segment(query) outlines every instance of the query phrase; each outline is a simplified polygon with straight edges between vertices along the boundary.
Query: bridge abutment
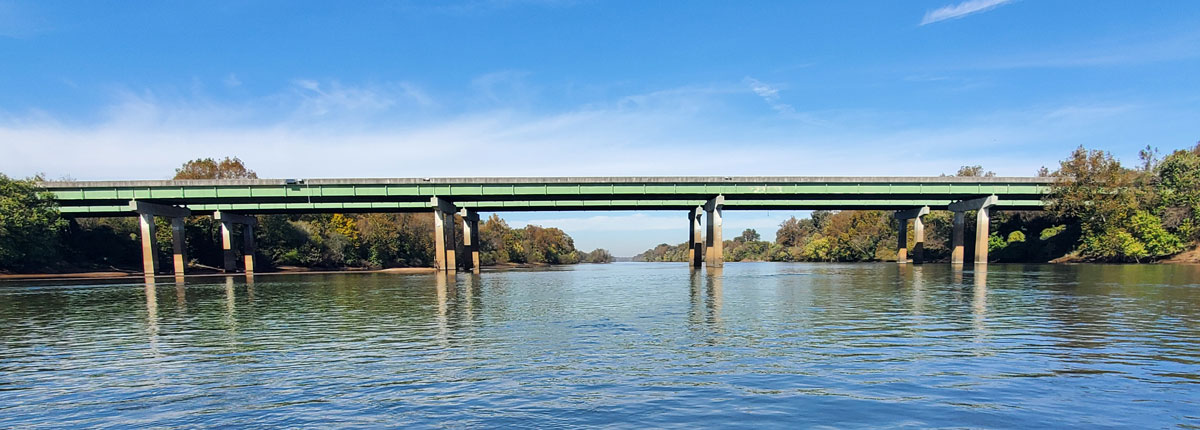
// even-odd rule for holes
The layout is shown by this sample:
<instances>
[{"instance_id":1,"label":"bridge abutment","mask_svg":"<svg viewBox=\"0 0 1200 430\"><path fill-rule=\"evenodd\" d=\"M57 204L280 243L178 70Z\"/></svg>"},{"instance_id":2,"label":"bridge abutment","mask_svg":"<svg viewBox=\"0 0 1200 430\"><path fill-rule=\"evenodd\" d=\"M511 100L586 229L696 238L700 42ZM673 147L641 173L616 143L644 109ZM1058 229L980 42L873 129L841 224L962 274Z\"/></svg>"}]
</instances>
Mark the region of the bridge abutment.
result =
<instances>
[{"instance_id":1,"label":"bridge abutment","mask_svg":"<svg viewBox=\"0 0 1200 430\"><path fill-rule=\"evenodd\" d=\"M707 202L704 208L707 221L707 234L705 238L706 250L706 261L708 267L722 267L724 262L723 255L722 222L723 208L725 200L723 195L718 195Z\"/></svg>"}]
</instances>

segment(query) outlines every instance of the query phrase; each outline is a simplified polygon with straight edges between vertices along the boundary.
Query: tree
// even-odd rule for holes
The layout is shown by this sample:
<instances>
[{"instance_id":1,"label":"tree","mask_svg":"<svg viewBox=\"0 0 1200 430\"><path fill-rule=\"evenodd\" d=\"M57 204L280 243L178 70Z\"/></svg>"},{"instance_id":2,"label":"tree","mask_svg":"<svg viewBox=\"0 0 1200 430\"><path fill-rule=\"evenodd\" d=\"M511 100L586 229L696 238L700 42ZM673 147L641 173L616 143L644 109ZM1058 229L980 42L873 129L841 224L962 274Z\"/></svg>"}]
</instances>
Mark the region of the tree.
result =
<instances>
[{"instance_id":1,"label":"tree","mask_svg":"<svg viewBox=\"0 0 1200 430\"><path fill-rule=\"evenodd\" d=\"M37 183L40 178L16 180L0 173L0 270L29 270L45 268L56 263L56 257L59 253L59 235L67 224L60 216L52 194L40 188Z\"/></svg>"},{"instance_id":2,"label":"tree","mask_svg":"<svg viewBox=\"0 0 1200 430\"><path fill-rule=\"evenodd\" d=\"M1079 250L1083 255L1099 259L1133 261L1172 254L1182 249L1182 242L1170 232L1163 229L1159 217L1147 209L1151 202L1160 200L1154 187L1147 186L1146 172L1126 169L1108 152L1097 150L1087 150L1080 145L1060 166L1052 175L1055 179L1047 200L1049 209L1058 216L1078 222L1082 231ZM1145 161L1145 167L1150 168L1155 163Z\"/></svg>"},{"instance_id":3,"label":"tree","mask_svg":"<svg viewBox=\"0 0 1200 430\"><path fill-rule=\"evenodd\" d=\"M995 173L991 171L986 171L979 165L975 165L971 166L961 166L956 173L955 176L960 177L994 177Z\"/></svg>"},{"instance_id":4,"label":"tree","mask_svg":"<svg viewBox=\"0 0 1200 430\"><path fill-rule=\"evenodd\" d=\"M1200 142L1190 150L1178 150L1170 154L1154 167L1154 183L1157 194L1157 199L1155 211L1160 216L1165 227L1177 233L1180 237L1195 241L1200 239Z\"/></svg>"},{"instance_id":5,"label":"tree","mask_svg":"<svg viewBox=\"0 0 1200 430\"><path fill-rule=\"evenodd\" d=\"M611 263L614 259L610 252L602 248L598 248L587 254L587 255L583 262L600 264L607 263Z\"/></svg>"},{"instance_id":6,"label":"tree","mask_svg":"<svg viewBox=\"0 0 1200 430\"><path fill-rule=\"evenodd\" d=\"M183 166L177 169L173 179L179 180L196 179L258 179L254 171L248 170L241 160L236 157L226 157L219 161L212 158L197 159L186 162Z\"/></svg>"},{"instance_id":7,"label":"tree","mask_svg":"<svg viewBox=\"0 0 1200 430\"><path fill-rule=\"evenodd\" d=\"M748 242L759 241L761 237L756 230L752 229L745 229L742 234L737 238L744 242Z\"/></svg>"}]
</instances>

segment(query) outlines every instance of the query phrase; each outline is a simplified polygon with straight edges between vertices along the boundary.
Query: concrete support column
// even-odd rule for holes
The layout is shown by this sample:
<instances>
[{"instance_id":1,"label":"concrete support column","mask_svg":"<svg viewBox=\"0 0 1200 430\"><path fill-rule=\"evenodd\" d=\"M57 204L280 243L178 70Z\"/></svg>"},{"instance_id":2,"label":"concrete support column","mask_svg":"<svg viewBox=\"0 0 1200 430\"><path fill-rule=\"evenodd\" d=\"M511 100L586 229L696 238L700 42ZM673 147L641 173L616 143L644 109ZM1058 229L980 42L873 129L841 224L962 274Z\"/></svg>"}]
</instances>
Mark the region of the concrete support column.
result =
<instances>
[{"instance_id":1,"label":"concrete support column","mask_svg":"<svg viewBox=\"0 0 1200 430\"><path fill-rule=\"evenodd\" d=\"M703 211L703 207L698 206L689 212L689 238L688 242L690 247L689 252L689 265L693 268L698 268L702 266L705 259L705 245L702 232L703 228L701 223Z\"/></svg>"},{"instance_id":2,"label":"concrete support column","mask_svg":"<svg viewBox=\"0 0 1200 430\"><path fill-rule=\"evenodd\" d=\"M923 263L923 255L924 228L921 217L929 213L929 206L923 206L907 210L898 211L894 214L894 218L898 221L898 227L897 262L902 264L910 262L908 257L907 240L907 226L909 218L914 220L914 240L916 243L914 249L914 263Z\"/></svg>"},{"instance_id":3,"label":"concrete support column","mask_svg":"<svg viewBox=\"0 0 1200 430\"><path fill-rule=\"evenodd\" d=\"M445 240L448 245L446 251L446 266L448 271L456 271L458 267L458 261L457 257L459 245L456 236L456 231L457 221L455 215L455 211L445 213L445 230L446 238Z\"/></svg>"},{"instance_id":4,"label":"concrete support column","mask_svg":"<svg viewBox=\"0 0 1200 430\"><path fill-rule=\"evenodd\" d=\"M185 253L184 218L190 215L190 210L163 204L135 200L131 200L127 208L138 215L142 246L144 275L150 277L156 275L159 270L158 262L155 217L159 216L171 218L173 254L173 267L176 275L183 275L186 258Z\"/></svg>"},{"instance_id":5,"label":"concrete support column","mask_svg":"<svg viewBox=\"0 0 1200 430\"><path fill-rule=\"evenodd\" d=\"M458 246L455 233L455 214L458 210L451 202L435 196L431 198L431 206L434 213L435 235L435 268L441 271L450 272L455 272L457 268L456 250Z\"/></svg>"},{"instance_id":6,"label":"concrete support column","mask_svg":"<svg viewBox=\"0 0 1200 430\"><path fill-rule=\"evenodd\" d=\"M243 239L244 253L243 257L244 261L244 269L245 273L250 274L255 271L255 265L256 243L254 229L254 224L245 224L243 228Z\"/></svg>"},{"instance_id":7,"label":"concrete support column","mask_svg":"<svg viewBox=\"0 0 1200 430\"><path fill-rule=\"evenodd\" d=\"M985 207L977 210L976 224L975 261L976 264L988 262L989 228L990 220L989 216L990 208Z\"/></svg>"},{"instance_id":8,"label":"concrete support column","mask_svg":"<svg viewBox=\"0 0 1200 430\"><path fill-rule=\"evenodd\" d=\"M478 213L472 210L463 209L459 212L463 220L464 251L470 255L464 255L463 265L465 269L471 269L474 274L480 273L479 231L478 227L479 219Z\"/></svg>"},{"instance_id":9,"label":"concrete support column","mask_svg":"<svg viewBox=\"0 0 1200 430\"><path fill-rule=\"evenodd\" d=\"M433 210L435 251L434 256L434 269L445 272L446 268L445 215L442 211L435 207Z\"/></svg>"},{"instance_id":10,"label":"concrete support column","mask_svg":"<svg viewBox=\"0 0 1200 430\"><path fill-rule=\"evenodd\" d=\"M964 258L964 212L960 211L955 211L953 216L952 229L951 263L957 265L963 264Z\"/></svg>"},{"instance_id":11,"label":"concrete support column","mask_svg":"<svg viewBox=\"0 0 1200 430\"><path fill-rule=\"evenodd\" d=\"M138 213L139 219L143 258L143 270L145 275L152 276L158 273L156 229L154 215L149 213Z\"/></svg>"},{"instance_id":12,"label":"concrete support column","mask_svg":"<svg viewBox=\"0 0 1200 430\"><path fill-rule=\"evenodd\" d=\"M924 224L922 219L919 215L918 217L913 218L914 241L912 258L914 264L923 264L924 260L924 253L923 249L925 240Z\"/></svg>"},{"instance_id":13,"label":"concrete support column","mask_svg":"<svg viewBox=\"0 0 1200 430\"><path fill-rule=\"evenodd\" d=\"M723 261L722 217L724 200L723 195L720 195L708 201L705 206L707 221L707 233L705 240L707 250L706 257L708 267L723 267Z\"/></svg>"},{"instance_id":14,"label":"concrete support column","mask_svg":"<svg viewBox=\"0 0 1200 430\"><path fill-rule=\"evenodd\" d=\"M236 271L236 266L235 255L232 244L233 226L233 222L228 220L222 220L220 223L220 230L222 242L223 268L226 272L231 272Z\"/></svg>"},{"instance_id":15,"label":"concrete support column","mask_svg":"<svg viewBox=\"0 0 1200 430\"><path fill-rule=\"evenodd\" d=\"M185 219L182 217L171 218L172 234L173 262L174 274L179 277L184 274L187 261L186 255L185 232Z\"/></svg>"},{"instance_id":16,"label":"concrete support column","mask_svg":"<svg viewBox=\"0 0 1200 430\"><path fill-rule=\"evenodd\" d=\"M965 218L965 211L972 210L977 211L976 228L975 263L987 263L987 254L989 227L989 217L990 207L995 205L999 201L996 195L953 203L949 205L949 209L955 213L954 219L952 264L962 264L964 260L964 250L963 242Z\"/></svg>"},{"instance_id":17,"label":"concrete support column","mask_svg":"<svg viewBox=\"0 0 1200 430\"><path fill-rule=\"evenodd\" d=\"M257 219L252 216L220 211L216 211L213 216L215 220L219 222L221 226L222 249L224 270L229 273L237 270L236 256L233 247L233 231L235 223L243 225L243 265L246 273L253 273L255 269L255 260L256 246L254 232L254 228L257 224Z\"/></svg>"}]
</instances>

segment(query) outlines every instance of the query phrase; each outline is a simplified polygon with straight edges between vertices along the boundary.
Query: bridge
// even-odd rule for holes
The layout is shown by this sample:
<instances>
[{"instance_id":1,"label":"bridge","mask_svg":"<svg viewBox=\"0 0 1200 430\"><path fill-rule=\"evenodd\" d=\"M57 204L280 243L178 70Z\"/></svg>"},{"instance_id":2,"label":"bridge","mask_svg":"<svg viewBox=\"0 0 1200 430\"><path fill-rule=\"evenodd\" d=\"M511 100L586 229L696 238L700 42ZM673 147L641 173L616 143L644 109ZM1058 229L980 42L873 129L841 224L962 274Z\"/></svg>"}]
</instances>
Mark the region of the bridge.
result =
<instances>
[{"instance_id":1,"label":"bridge","mask_svg":"<svg viewBox=\"0 0 1200 430\"><path fill-rule=\"evenodd\" d=\"M183 274L186 260L182 220L188 216L211 214L221 225L225 270L236 271L233 240L235 225L243 225L244 271L254 272L254 229L257 214L431 212L435 222L435 268L446 272L461 268L479 272L478 212L547 211L669 210L685 212L691 252L688 263L693 267L723 265L722 215L725 210L761 210L872 209L893 210L900 226L897 245L899 263L908 263L907 224L912 219L914 238L912 263L923 263L924 228L921 218L931 210L954 211L951 263L964 263L963 235L966 211L977 211L974 262L987 263L988 216L991 210L1041 210L1052 179L1029 177L968 178L964 177L546 177L542 178L448 178L290 179L83 181L42 182L42 186L54 194L64 217L139 216L145 274L159 274L155 238L155 216L171 219L174 274ZM463 243L455 243L460 218L463 230ZM456 258L462 251L470 255L461 262Z\"/></svg>"}]
</instances>

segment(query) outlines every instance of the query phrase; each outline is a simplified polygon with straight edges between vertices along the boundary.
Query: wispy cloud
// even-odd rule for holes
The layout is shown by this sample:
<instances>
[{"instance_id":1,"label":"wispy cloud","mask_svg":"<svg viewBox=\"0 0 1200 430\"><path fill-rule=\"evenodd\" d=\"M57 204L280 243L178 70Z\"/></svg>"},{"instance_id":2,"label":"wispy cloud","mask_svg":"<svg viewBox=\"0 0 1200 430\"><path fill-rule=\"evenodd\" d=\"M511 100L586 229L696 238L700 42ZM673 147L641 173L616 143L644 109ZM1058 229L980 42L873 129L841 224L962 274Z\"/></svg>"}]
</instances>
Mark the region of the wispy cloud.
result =
<instances>
[{"instance_id":1,"label":"wispy cloud","mask_svg":"<svg viewBox=\"0 0 1200 430\"><path fill-rule=\"evenodd\" d=\"M760 97L777 112L790 114L796 112L793 107L780 101L779 93L779 89L775 87L760 81L751 77L746 77L744 80L750 87L753 92Z\"/></svg>"},{"instance_id":2,"label":"wispy cloud","mask_svg":"<svg viewBox=\"0 0 1200 430\"><path fill-rule=\"evenodd\" d=\"M925 25L946 20L961 18L973 14L989 10L1012 1L1010 0L969 0L956 4L947 6L933 10L927 12L919 25Z\"/></svg>"},{"instance_id":3,"label":"wispy cloud","mask_svg":"<svg viewBox=\"0 0 1200 430\"><path fill-rule=\"evenodd\" d=\"M239 156L264 177L380 177L662 175L927 175L952 170L962 164L979 164L1006 175L1025 175L1055 159L1029 154L1065 154L1075 146L1149 118L1145 108L1128 103L1035 106L981 116L940 117L934 122L923 120L919 113L877 112L796 113L820 117L820 125L778 116L737 114L738 97L744 97L746 82L668 89L618 96L548 112L511 106L458 107L455 100L480 97L469 93L428 94L405 82L358 85L299 79L278 93L231 103L192 94L171 98L146 90L121 92L93 123L85 123L39 111L0 115L0 171L19 177L44 172L53 178L66 175L82 179L151 179L167 177L184 160L209 156ZM779 96L777 88L754 81L751 90L765 99ZM896 151L907 153L905 163L895 163Z\"/></svg>"}]
</instances>

